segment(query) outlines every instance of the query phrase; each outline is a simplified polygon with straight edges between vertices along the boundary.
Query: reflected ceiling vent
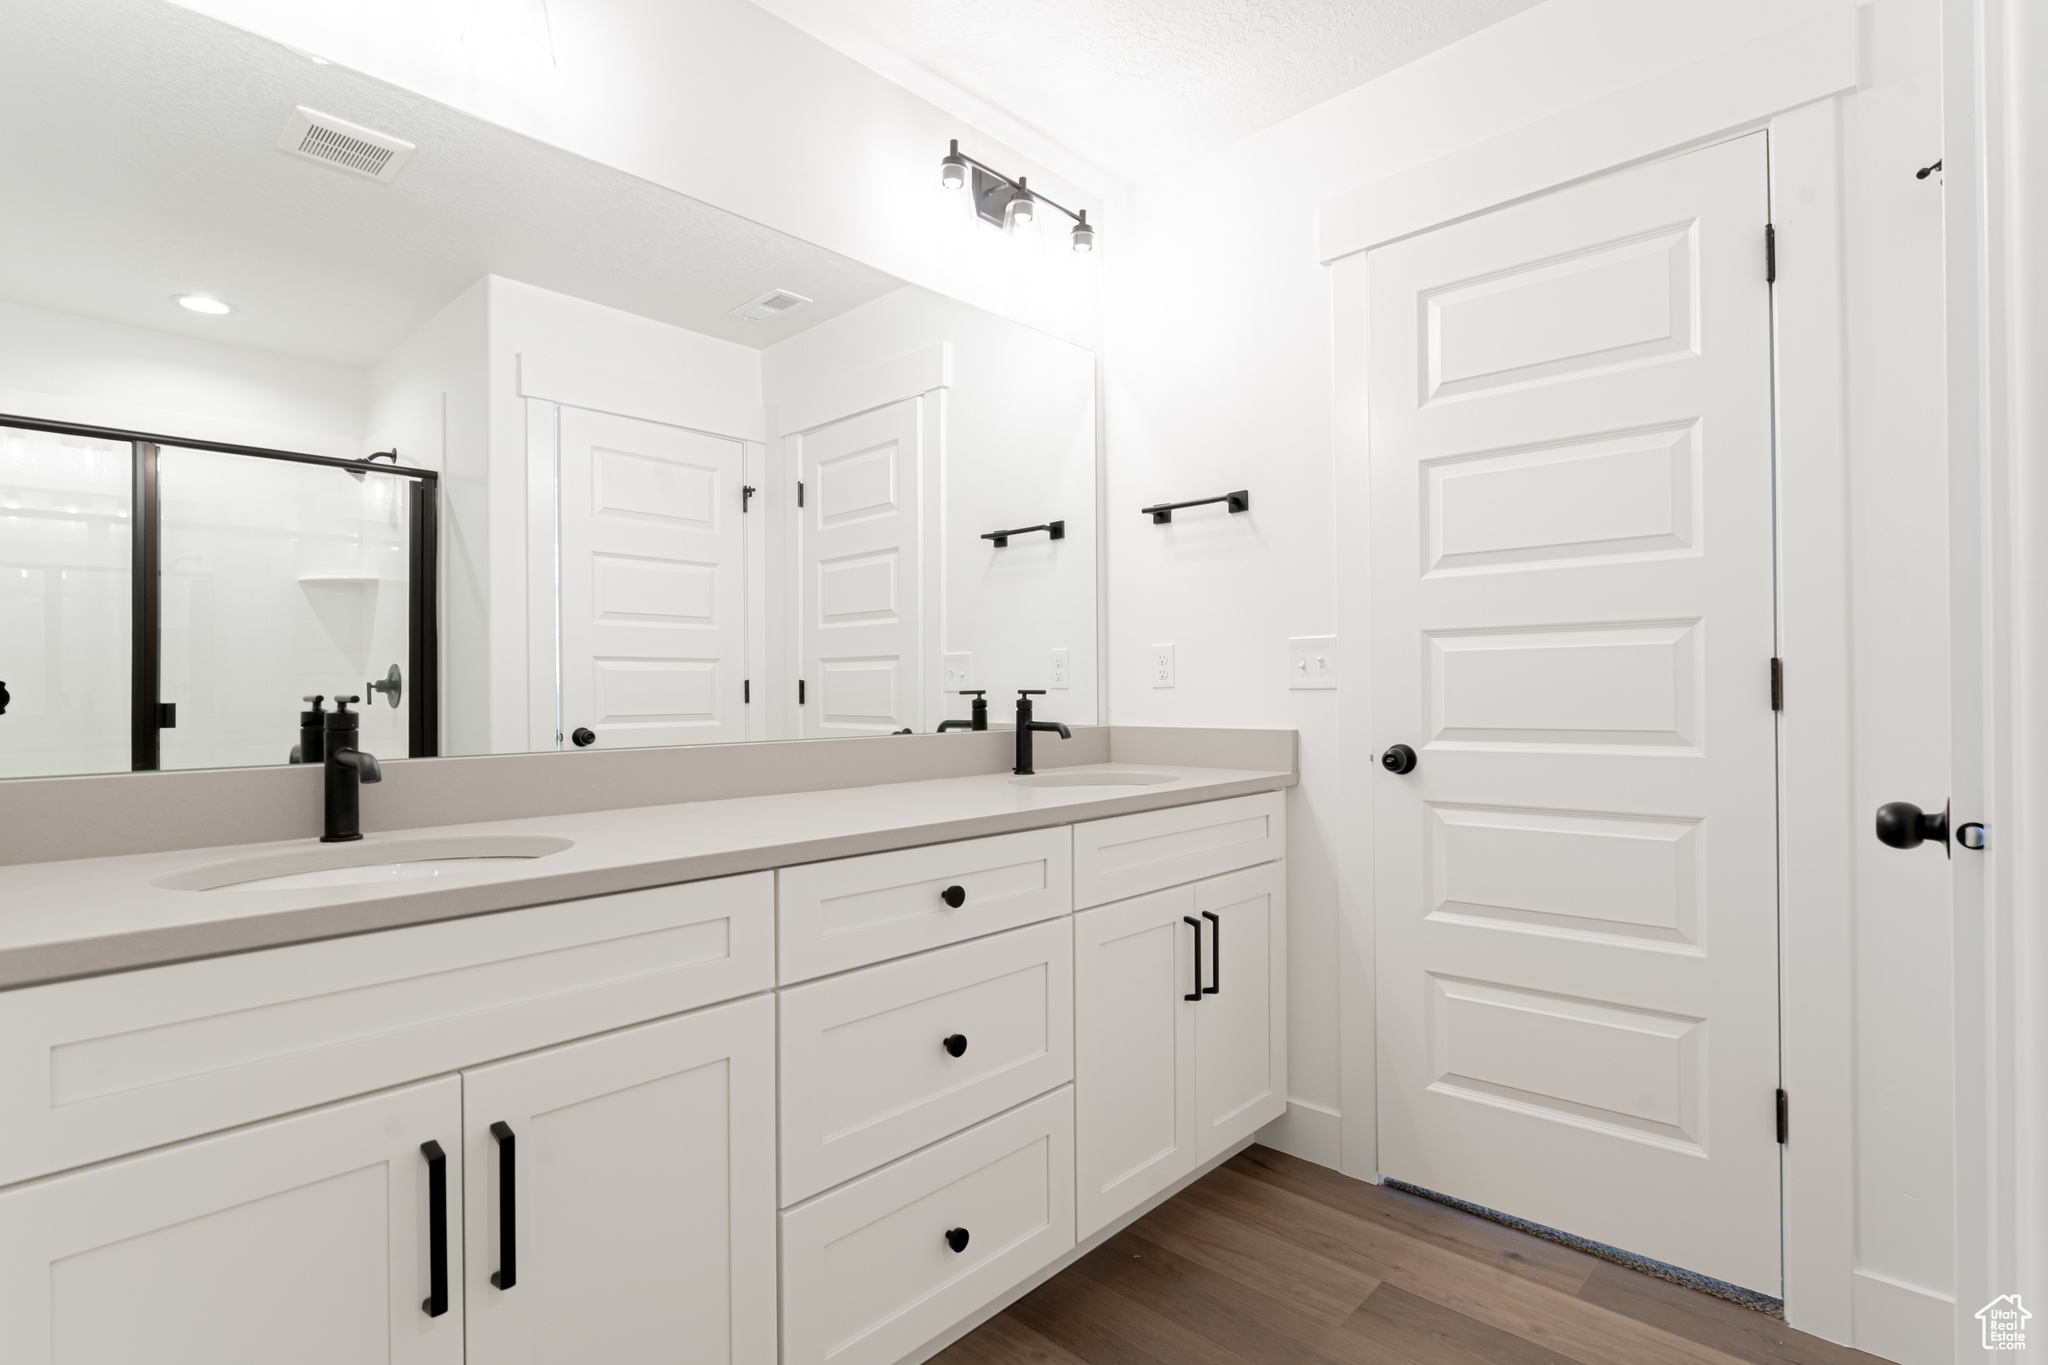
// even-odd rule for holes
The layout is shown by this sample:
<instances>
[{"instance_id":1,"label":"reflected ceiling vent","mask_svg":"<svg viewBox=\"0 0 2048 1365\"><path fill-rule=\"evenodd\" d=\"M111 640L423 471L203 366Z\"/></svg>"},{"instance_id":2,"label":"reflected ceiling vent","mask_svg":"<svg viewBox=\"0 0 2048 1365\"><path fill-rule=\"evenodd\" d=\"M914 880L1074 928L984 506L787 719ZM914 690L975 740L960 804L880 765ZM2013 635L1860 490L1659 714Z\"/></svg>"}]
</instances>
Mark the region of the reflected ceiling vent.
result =
<instances>
[{"instance_id":1,"label":"reflected ceiling vent","mask_svg":"<svg viewBox=\"0 0 2048 1365\"><path fill-rule=\"evenodd\" d=\"M283 150L363 176L388 183L392 181L416 147L411 143L302 106L293 111L276 145Z\"/></svg>"},{"instance_id":2,"label":"reflected ceiling vent","mask_svg":"<svg viewBox=\"0 0 2048 1365\"><path fill-rule=\"evenodd\" d=\"M803 304L810 303L812 299L784 290L776 289L732 310L731 315L753 322L768 322Z\"/></svg>"}]
</instances>

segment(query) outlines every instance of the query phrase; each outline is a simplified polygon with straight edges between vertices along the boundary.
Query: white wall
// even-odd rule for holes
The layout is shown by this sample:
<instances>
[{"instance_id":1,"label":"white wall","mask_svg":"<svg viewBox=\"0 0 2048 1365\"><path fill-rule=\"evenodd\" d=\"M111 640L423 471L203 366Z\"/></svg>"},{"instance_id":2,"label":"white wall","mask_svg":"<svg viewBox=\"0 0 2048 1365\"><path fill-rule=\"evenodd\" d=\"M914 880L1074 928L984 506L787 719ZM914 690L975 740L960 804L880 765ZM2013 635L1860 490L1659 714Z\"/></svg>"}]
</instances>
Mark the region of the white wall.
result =
<instances>
[{"instance_id":1,"label":"white wall","mask_svg":"<svg viewBox=\"0 0 2048 1365\"><path fill-rule=\"evenodd\" d=\"M360 370L16 304L0 303L0 413L348 458L360 456L367 405L367 375Z\"/></svg>"},{"instance_id":2,"label":"white wall","mask_svg":"<svg viewBox=\"0 0 2048 1365\"><path fill-rule=\"evenodd\" d=\"M1284 688L1284 638L1334 630L1333 551L1338 537L1363 535L1364 508L1333 506L1332 290L1318 256L1318 209L1328 198L1746 41L1823 6L1767 0L1643 4L1636 0L1552 0L1224 150L1134 195L1108 303L1110 714L1118 724L1290 725L1301 730L1302 784L1291 795L1291 1113L1277 1140L1336 1165L1344 1070L1343 1010L1369 1019L1370 1000L1340 1001L1338 887L1339 795L1335 694ZM1864 88L1844 101L1849 327L1859 801L1939 800L1947 785L1944 682L1945 546L1942 528L1939 187L1911 174L1940 154L1937 0L1878 0L1862 6ZM1935 1306L1950 1284L1946 944L1948 903L1937 858L1915 860L1862 841L1859 859L1859 1267L1869 1280L1906 1287L1910 1312ZM1236 517L1211 507L1156 528L1133 509L1151 500L1208 495L1248 487L1253 511ZM1152 688L1145 653L1154 641L1177 646L1177 687ZM1340 642L1342 686L1366 685L1365 640ZM1204 185L1204 212L1180 211L1187 182Z\"/></svg>"},{"instance_id":3,"label":"white wall","mask_svg":"<svg viewBox=\"0 0 2048 1365\"><path fill-rule=\"evenodd\" d=\"M191 7L848 255L903 278L1094 347L1100 317L1096 260L1071 254L1057 223L1020 239L983 227L938 183L938 165L949 140L1099 221L1101 200L745 0L560 0L488 4L465 0L372 0L350 5L279 5L270 0L182 0Z\"/></svg>"},{"instance_id":4,"label":"white wall","mask_svg":"<svg viewBox=\"0 0 2048 1365\"><path fill-rule=\"evenodd\" d=\"M763 390L770 410L869 367L945 342L951 346L951 384L942 392L940 461L938 652L972 654L970 687L988 690L992 722L1009 720L1018 688L1050 688L1051 649L1069 650L1070 685L1036 700L1039 718L1078 724L1097 723L1096 357L1081 347L914 286L891 293L763 351ZM986 531L1045 522L1063 518L1067 538L1055 544L1043 532L1017 537L1001 551L979 537ZM968 698L947 696L938 716L964 719L970 716ZM797 610L792 601L770 612Z\"/></svg>"}]
</instances>

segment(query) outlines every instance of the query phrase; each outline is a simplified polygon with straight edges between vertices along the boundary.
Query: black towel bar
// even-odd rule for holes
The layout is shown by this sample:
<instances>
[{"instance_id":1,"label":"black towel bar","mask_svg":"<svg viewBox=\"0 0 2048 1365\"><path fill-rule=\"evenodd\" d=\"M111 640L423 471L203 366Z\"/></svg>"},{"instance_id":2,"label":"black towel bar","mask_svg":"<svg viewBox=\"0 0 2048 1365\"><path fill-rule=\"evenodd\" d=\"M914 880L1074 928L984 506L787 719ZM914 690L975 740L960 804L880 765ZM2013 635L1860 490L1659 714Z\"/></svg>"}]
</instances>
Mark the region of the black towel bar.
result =
<instances>
[{"instance_id":1,"label":"black towel bar","mask_svg":"<svg viewBox=\"0 0 2048 1365\"><path fill-rule=\"evenodd\" d=\"M1248 490L1240 490L1223 495L1181 502L1160 504L1141 508L1141 512L1151 516L1155 524L1170 523L1175 510L1221 502L1228 503L1227 511L1233 514L1247 511L1249 504Z\"/></svg>"}]
</instances>

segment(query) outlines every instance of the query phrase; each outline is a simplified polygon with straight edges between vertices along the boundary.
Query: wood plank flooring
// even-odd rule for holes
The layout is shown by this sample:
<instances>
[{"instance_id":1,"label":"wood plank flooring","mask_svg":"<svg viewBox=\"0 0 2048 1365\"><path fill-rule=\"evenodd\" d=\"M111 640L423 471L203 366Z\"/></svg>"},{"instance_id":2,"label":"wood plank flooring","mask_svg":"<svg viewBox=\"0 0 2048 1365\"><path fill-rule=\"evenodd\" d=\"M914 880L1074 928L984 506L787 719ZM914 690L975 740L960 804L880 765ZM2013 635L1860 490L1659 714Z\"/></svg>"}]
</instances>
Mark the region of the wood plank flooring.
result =
<instances>
[{"instance_id":1,"label":"wood plank flooring","mask_svg":"<svg viewBox=\"0 0 2048 1365\"><path fill-rule=\"evenodd\" d=\"M1790 1329L1783 1322L1400 1191L1364 1183L1264 1147L1253 1146L934 1358L934 1365L1847 1365L1879 1359Z\"/></svg>"}]
</instances>

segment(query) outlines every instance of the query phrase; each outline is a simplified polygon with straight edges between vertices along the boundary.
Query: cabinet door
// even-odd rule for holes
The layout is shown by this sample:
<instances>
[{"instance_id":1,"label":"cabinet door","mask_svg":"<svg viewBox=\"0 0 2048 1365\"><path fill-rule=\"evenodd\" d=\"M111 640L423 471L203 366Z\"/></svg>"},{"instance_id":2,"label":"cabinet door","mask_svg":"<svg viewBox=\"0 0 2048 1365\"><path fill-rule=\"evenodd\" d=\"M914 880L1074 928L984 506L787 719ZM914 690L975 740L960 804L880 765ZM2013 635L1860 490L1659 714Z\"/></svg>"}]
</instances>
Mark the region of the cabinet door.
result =
<instances>
[{"instance_id":1,"label":"cabinet door","mask_svg":"<svg viewBox=\"0 0 2048 1365\"><path fill-rule=\"evenodd\" d=\"M465 1261L468 1295L468 1365L531 1365L770 1362L775 1359L774 1014L771 1000L760 997L548 1050L463 1073L466 1172Z\"/></svg>"},{"instance_id":2,"label":"cabinet door","mask_svg":"<svg viewBox=\"0 0 2048 1365\"><path fill-rule=\"evenodd\" d=\"M1190 1171L1196 1163L1196 1004L1185 998L1196 988L1193 968L1195 889L1180 887L1089 911L1075 916L1075 1037L1077 1236L1083 1239Z\"/></svg>"},{"instance_id":3,"label":"cabinet door","mask_svg":"<svg viewBox=\"0 0 2048 1365\"><path fill-rule=\"evenodd\" d=\"M1197 1163L1211 1158L1284 1113L1286 1098L1285 864L1273 863L1195 884L1194 901L1204 940L1204 992L1195 1013Z\"/></svg>"},{"instance_id":4,"label":"cabinet door","mask_svg":"<svg viewBox=\"0 0 2048 1365\"><path fill-rule=\"evenodd\" d=\"M14 1365L378 1365L462 1365L464 1346L459 1244L442 1237L446 1310L428 1315L434 1284L432 1171L421 1144L435 1141L443 1154L442 1216L458 1206L461 1109L459 1080L448 1077L27 1185L0 1195L0 1359Z\"/></svg>"}]
</instances>

